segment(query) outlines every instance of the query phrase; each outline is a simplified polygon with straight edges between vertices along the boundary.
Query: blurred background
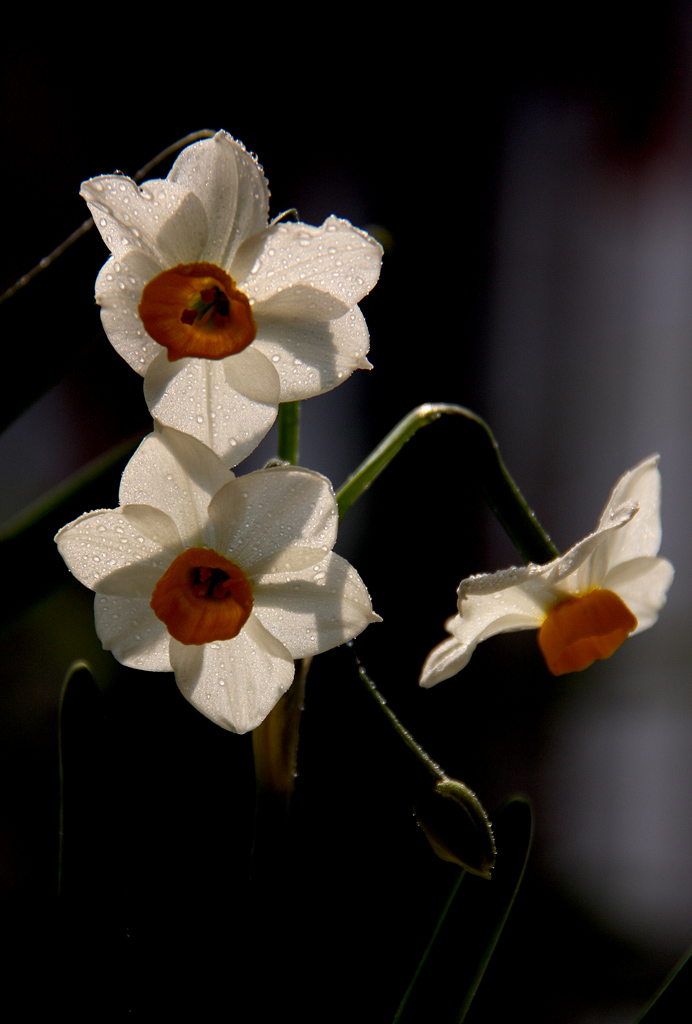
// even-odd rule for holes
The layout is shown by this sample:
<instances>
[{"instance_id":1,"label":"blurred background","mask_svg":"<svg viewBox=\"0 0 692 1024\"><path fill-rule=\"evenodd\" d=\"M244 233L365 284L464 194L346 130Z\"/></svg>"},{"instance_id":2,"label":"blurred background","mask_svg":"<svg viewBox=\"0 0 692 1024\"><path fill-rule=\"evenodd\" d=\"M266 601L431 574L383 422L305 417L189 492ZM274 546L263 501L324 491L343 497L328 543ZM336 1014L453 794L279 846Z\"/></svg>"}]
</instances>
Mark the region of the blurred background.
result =
<instances>
[{"instance_id":1,"label":"blurred background","mask_svg":"<svg viewBox=\"0 0 692 1024\"><path fill-rule=\"evenodd\" d=\"M271 215L296 206L302 220L318 225L333 212L378 235L386 250L380 283L362 305L370 329L373 370L304 405L301 462L340 484L400 417L425 400L464 403L488 419L510 471L561 551L593 529L615 479L653 451L661 452L664 554L678 572L660 623L587 672L554 680L544 668L533 633L499 637L481 646L463 674L426 692L416 686L422 661L442 635L461 577L517 563L518 557L480 498L460 424L442 420L419 434L346 517L337 550L357 567L384 622L366 631L355 646L393 709L446 771L470 784L492 817L513 793L526 792L536 809L536 831L530 869L468 1020L504 1020L521 1004L539 1022L631 1022L692 939L692 682L690 668L692 449L692 8L663 3L636 21L629 9L567 10L554 20L503 9L446 23L440 14L371 35L365 12L348 11L348 24L313 39L314 21L273 28L268 42L253 22L234 26L232 42L205 41L203 65L168 25L150 58L129 49L119 59L107 40L69 56L38 37L28 49L9 33L0 45L0 192L4 197L0 290L33 267L86 218L79 181L118 169L130 175L174 140L200 127L225 128L259 157L272 191ZM302 732L292 854L260 906L249 899L244 876L252 805L252 744L204 720L180 695L171 676L126 671L101 649L93 629L92 594L69 577L51 539L59 527L88 509L115 506L124 457L97 481L29 530L3 542L3 619L0 637L0 895L8 977L5 1000L43 1011L65 1004L93 1019L162 1019L181 1008L203 1019L259 1019L268 998L300 1009L308 1020L391 1020L456 875L434 856L411 814L414 785L405 755L389 735L344 648L317 658L309 678ZM25 507L111 446L150 429L140 383L102 334L92 286L107 251L94 231L0 309L4 355L0 481L0 522L7 532ZM66 906L57 905L58 709L64 672L80 656L91 662L107 718L85 743L83 804L93 812L74 826L80 841ZM276 452L274 433L240 471L257 468Z\"/></svg>"}]
</instances>

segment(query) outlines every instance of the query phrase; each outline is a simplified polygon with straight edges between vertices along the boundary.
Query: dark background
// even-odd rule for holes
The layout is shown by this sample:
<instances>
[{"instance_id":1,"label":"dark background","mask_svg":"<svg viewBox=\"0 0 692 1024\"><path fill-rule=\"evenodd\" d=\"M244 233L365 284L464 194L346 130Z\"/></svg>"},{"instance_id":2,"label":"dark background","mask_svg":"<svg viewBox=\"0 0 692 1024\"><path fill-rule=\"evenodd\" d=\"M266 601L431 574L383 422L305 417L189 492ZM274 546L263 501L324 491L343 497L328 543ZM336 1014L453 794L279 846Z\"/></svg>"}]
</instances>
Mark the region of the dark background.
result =
<instances>
[{"instance_id":1,"label":"dark background","mask_svg":"<svg viewBox=\"0 0 692 1024\"><path fill-rule=\"evenodd\" d=\"M462 430L442 421L418 435L346 519L338 550L355 564L385 622L360 637L356 647L390 704L434 758L473 788L492 816L515 791L529 794L538 818L528 877L471 1015L477 1021L504 1020L521 1005L533 1020L630 1022L692 939L692 701L689 697L687 467L692 428L687 411L691 293L690 11L666 4L636 22L630 12L563 11L559 20L498 10L483 18L435 15L374 34L362 11L343 12L349 24L314 38L315 24L208 26L194 42L134 17L127 46L119 25L71 53L34 38L31 48L5 40L0 75L0 125L4 242L0 287L30 269L86 217L79 181L117 168L130 175L173 140L199 127L223 127L257 154L270 182L273 216L290 206L315 225L333 212L377 233L387 247L380 284L362 305L370 329L372 370L304 406L301 461L339 484L400 417L425 400L464 403L489 418L511 471L562 550L593 527L615 478L654 449L663 453L664 553L675 562L679 576L659 626L583 676L554 681L541 663L532 633L499 638L481 648L464 674L427 692L415 685L425 654L439 641L461 576L511 565L518 558L479 498ZM85 510L116 505L119 467L4 550L0 779L0 885L7 979L4 998L30 1014L68 1005L73 1019L165 1019L177 1010L202 1019L260 1020L295 1006L309 1020L391 1020L453 881L455 869L436 860L411 814L415 780L342 649L317 658L309 678L300 754L294 845L260 896L246 887L246 857L252 801L251 743L204 720L178 693L172 677L124 670L101 650L93 630L92 595L68 576L51 540L56 529ZM121 438L149 428L140 382L101 334L92 285L107 252L94 232L1 309L4 423L31 406L0 439L4 520ZM90 816L76 823L68 899L57 904L58 707L63 674L78 656L91 661L108 721L85 737L82 801ZM251 466L273 455L272 434Z\"/></svg>"}]
</instances>

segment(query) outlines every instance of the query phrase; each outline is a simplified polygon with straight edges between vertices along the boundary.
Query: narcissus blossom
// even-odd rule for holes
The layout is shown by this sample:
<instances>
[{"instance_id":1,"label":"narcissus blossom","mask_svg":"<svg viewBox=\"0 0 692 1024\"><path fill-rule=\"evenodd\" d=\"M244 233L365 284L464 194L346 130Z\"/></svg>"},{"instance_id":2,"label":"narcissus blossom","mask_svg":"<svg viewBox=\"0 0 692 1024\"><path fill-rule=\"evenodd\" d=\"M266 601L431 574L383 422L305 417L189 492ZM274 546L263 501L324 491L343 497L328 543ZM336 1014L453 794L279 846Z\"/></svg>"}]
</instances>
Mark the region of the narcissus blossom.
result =
<instances>
[{"instance_id":1,"label":"narcissus blossom","mask_svg":"<svg viewBox=\"0 0 692 1024\"><path fill-rule=\"evenodd\" d=\"M373 613L368 591L349 563L332 552L337 530L337 507L329 480L314 472L294 467L270 468L236 478L206 446L188 435L158 425L138 449L123 473L119 509L89 512L60 530L55 541L72 574L95 592L96 630L103 644L124 665L152 671L174 671L179 689L201 712L224 728L243 733L259 725L294 679L294 659L315 655L353 638L379 617Z\"/></svg>"},{"instance_id":2,"label":"narcissus blossom","mask_svg":"<svg viewBox=\"0 0 692 1024\"><path fill-rule=\"evenodd\" d=\"M165 180L151 180L139 186L123 175L100 176L82 184L82 194L112 255L97 277L96 292L105 331L115 348L145 380L145 397L153 418L197 437L233 466L254 448L274 422L279 402L305 399L330 390L358 368L368 368L369 333L357 304L378 280L382 253L379 243L346 221L331 215L320 228L292 222L267 223L269 192L261 167L241 144L223 132L183 149Z\"/></svg>"},{"instance_id":3,"label":"narcissus blossom","mask_svg":"<svg viewBox=\"0 0 692 1024\"><path fill-rule=\"evenodd\" d=\"M521 567L467 578L458 587L458 613L444 624L451 636L432 650L424 664L419 683L427 688L454 675L466 665L479 642L499 633L539 627L539 643L549 669L556 675L588 667L596 659L607 658L630 636L653 626L663 605L675 571L667 560L656 557L661 543L660 500L661 487L657 456L650 457L623 475L614 488L595 532L571 548L566 554L546 564Z\"/></svg>"}]
</instances>

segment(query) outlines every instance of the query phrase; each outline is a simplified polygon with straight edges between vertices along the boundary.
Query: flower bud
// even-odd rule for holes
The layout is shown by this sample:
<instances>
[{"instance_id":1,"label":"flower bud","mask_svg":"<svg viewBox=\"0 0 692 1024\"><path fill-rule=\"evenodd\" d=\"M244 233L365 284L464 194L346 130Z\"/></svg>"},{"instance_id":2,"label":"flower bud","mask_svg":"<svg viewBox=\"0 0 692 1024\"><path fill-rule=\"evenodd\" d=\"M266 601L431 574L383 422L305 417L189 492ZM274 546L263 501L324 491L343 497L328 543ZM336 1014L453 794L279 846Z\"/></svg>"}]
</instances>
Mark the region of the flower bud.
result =
<instances>
[{"instance_id":1,"label":"flower bud","mask_svg":"<svg viewBox=\"0 0 692 1024\"><path fill-rule=\"evenodd\" d=\"M434 851L441 859L455 863L472 872L488 879L495 862L496 852L492 831L486 813L476 796L463 782L443 776L434 786L419 797L414 808L414 814Z\"/></svg>"}]
</instances>

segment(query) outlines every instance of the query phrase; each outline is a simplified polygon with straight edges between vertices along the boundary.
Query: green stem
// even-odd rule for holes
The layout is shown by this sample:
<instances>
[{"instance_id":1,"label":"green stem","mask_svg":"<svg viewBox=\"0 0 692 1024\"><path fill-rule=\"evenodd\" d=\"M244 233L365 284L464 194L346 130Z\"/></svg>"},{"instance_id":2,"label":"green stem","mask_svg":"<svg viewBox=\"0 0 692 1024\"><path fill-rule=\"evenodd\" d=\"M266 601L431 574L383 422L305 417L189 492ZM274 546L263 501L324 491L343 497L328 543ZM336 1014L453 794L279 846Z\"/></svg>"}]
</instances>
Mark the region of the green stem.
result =
<instances>
[{"instance_id":1,"label":"green stem","mask_svg":"<svg viewBox=\"0 0 692 1024\"><path fill-rule=\"evenodd\" d=\"M420 428L448 415L458 417L464 429L464 455L471 465L471 472L477 478L486 499L520 553L527 562L545 563L559 557L559 552L533 513L504 464L496 441L489 427L481 417L464 407L443 403L426 403L413 410L390 432L340 488L337 495L340 519Z\"/></svg>"},{"instance_id":2,"label":"green stem","mask_svg":"<svg viewBox=\"0 0 692 1024\"><path fill-rule=\"evenodd\" d=\"M385 715L390 725L417 760L418 766L424 769L427 785L417 781L413 810L417 821L436 855L444 860L453 862L464 868L489 880L496 856L496 851L492 832L487 815L476 795L465 783L448 776L420 745L394 714L355 654L354 659L359 676Z\"/></svg>"},{"instance_id":3,"label":"green stem","mask_svg":"<svg viewBox=\"0 0 692 1024\"><path fill-rule=\"evenodd\" d=\"M278 458L295 466L298 461L300 418L300 403L297 401L280 404L278 415Z\"/></svg>"},{"instance_id":4,"label":"green stem","mask_svg":"<svg viewBox=\"0 0 692 1024\"><path fill-rule=\"evenodd\" d=\"M358 673L368 690L380 707L394 730L427 771L436 781L448 778L442 769L417 742L410 732L406 729L388 705L386 700L379 691L374 681L370 678L358 657L354 655Z\"/></svg>"}]
</instances>

